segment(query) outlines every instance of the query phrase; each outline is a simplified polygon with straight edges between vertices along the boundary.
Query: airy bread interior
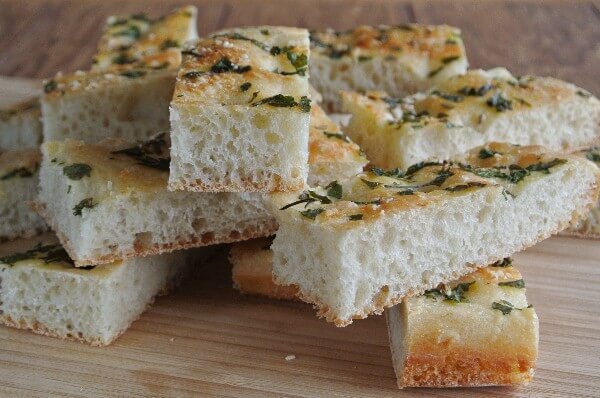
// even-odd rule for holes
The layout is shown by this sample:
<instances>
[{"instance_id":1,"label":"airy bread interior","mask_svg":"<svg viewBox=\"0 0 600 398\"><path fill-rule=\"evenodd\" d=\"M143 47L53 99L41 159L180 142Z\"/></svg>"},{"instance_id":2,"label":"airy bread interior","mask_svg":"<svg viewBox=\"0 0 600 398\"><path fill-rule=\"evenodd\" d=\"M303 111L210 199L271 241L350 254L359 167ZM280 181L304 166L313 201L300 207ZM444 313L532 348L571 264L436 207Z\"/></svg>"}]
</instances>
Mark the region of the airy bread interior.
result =
<instances>
[{"instance_id":1,"label":"airy bread interior","mask_svg":"<svg viewBox=\"0 0 600 398\"><path fill-rule=\"evenodd\" d=\"M596 202L598 194L598 169L584 159L572 157L566 163L555 166L548 174L537 172L517 184L502 182L469 190L467 185L446 188L444 192L460 190L447 195L440 191L422 196L409 195L404 199L391 199L399 204L386 211L382 204L359 205L341 200L329 206L321 204L322 211L312 204L305 209L274 210L280 226L273 244L275 282L282 285L297 285L302 299L314 304L322 316L340 326L348 325L352 320L377 313L407 297L419 294L442 283L454 280L478 267L494 262L532 245L567 227L570 222L586 212ZM298 199L292 195L273 195L273 206L277 209ZM419 205L404 205L413 198ZM357 211L361 218L357 220L352 218ZM344 192L353 188L345 184ZM360 185L364 176L354 182Z\"/></svg>"},{"instance_id":2,"label":"airy bread interior","mask_svg":"<svg viewBox=\"0 0 600 398\"><path fill-rule=\"evenodd\" d=\"M109 344L128 328L153 301L156 295L165 293L177 283L190 268L187 258L188 253L179 253L142 258L86 269L76 268L62 260L53 262L43 258L25 258L17 262L7 256L0 258L0 321L9 326L31 330L37 333L65 339L69 339L100 346ZM24 251L35 249L37 242L56 240L47 236L41 239L9 243L23 247Z\"/></svg>"},{"instance_id":3,"label":"airy bread interior","mask_svg":"<svg viewBox=\"0 0 600 398\"><path fill-rule=\"evenodd\" d=\"M0 109L0 149L5 150L16 150L34 148L38 147L42 139L42 127L40 119L41 114L39 101L36 97L5 109Z\"/></svg>"}]
</instances>

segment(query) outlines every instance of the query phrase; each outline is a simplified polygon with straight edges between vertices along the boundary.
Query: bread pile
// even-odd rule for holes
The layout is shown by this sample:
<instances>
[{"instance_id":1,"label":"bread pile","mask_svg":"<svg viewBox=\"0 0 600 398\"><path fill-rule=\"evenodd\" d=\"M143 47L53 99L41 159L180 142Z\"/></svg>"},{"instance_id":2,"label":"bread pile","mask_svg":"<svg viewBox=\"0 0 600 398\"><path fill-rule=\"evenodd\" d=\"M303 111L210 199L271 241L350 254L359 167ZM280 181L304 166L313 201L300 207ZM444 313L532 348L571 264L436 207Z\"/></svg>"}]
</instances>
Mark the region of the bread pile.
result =
<instances>
[{"instance_id":1,"label":"bread pile","mask_svg":"<svg viewBox=\"0 0 600 398\"><path fill-rule=\"evenodd\" d=\"M1 204L5 243L0 249L0 319L7 325L97 345L110 344L161 294L178 284L198 262L207 261L215 244L236 242L230 252L234 287L243 293L312 303L320 316L340 327L386 310L393 360L399 387L437 387L523 384L532 379L538 351L538 318L525 296L525 283L509 256L565 229L579 235L599 235L598 197L600 172L591 161L600 161L595 145L600 137L600 101L584 90L556 79L529 76L516 78L504 69L469 70L460 30L447 26L363 26L347 32L312 32L299 28L267 26L226 29L197 38L194 7L182 7L154 21L140 14L108 18L91 70L47 79L40 102L2 111L0 186L6 193ZM343 130L323 110L349 112L350 123ZM49 228L56 234L36 235Z\"/></svg>"}]
</instances>

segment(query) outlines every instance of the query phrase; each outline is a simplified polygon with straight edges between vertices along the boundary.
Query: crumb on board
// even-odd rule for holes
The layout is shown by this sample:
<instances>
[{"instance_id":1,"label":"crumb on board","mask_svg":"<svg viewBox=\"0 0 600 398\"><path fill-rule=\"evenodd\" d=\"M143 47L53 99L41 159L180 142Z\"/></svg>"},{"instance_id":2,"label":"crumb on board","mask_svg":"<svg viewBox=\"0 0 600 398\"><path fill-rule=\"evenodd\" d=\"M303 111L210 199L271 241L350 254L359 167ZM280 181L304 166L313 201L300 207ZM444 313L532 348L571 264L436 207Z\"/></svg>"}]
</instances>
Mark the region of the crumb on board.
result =
<instances>
[{"instance_id":1,"label":"crumb on board","mask_svg":"<svg viewBox=\"0 0 600 398\"><path fill-rule=\"evenodd\" d=\"M296 356L294 354L290 354L286 356L285 359L286 361L290 361L296 359Z\"/></svg>"}]
</instances>

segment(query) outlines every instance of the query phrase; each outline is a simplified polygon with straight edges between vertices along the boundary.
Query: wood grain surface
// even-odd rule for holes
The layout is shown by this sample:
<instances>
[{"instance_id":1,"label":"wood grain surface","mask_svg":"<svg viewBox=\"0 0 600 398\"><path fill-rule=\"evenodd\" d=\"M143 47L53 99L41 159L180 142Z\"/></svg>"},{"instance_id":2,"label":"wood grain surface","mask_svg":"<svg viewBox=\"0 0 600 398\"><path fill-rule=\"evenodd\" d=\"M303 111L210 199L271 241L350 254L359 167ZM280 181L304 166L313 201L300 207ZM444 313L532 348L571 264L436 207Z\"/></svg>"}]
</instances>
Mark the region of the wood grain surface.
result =
<instances>
[{"instance_id":1,"label":"wood grain surface","mask_svg":"<svg viewBox=\"0 0 600 398\"><path fill-rule=\"evenodd\" d=\"M471 67L483 67L506 66L517 75L528 74L550 75L571 81L600 96L600 1L552 0L536 1L398 0L205 0L200 1L162 0L131 1L115 0L1 0L0 7L0 75L45 78L57 72L88 68L105 19L112 14L146 11L150 16L158 16L177 5L194 4L199 8L198 33L204 34L223 27L243 25L276 24L320 28L329 27L345 29L361 24L398 24L407 22L446 23L460 27L463 31Z\"/></svg>"},{"instance_id":2,"label":"wood grain surface","mask_svg":"<svg viewBox=\"0 0 600 398\"><path fill-rule=\"evenodd\" d=\"M170 296L163 297L109 348L94 348L0 327L0 396L158 396L219 396L242 397L298 396L515 397L600 397L600 243L572 238L552 238L516 256L516 263L527 281L529 301L534 304L540 318L540 361L533 384L522 388L442 389L396 390L384 319L379 315L340 329L316 318L310 306L241 296L231 289L230 268L224 254L198 268L196 275ZM251 1L189 1L199 6L199 32L205 33L221 27L248 24L281 24L321 28L327 26L341 29L360 24L417 22L453 24L463 29L472 66L485 67L505 65L518 74L528 73L547 74L570 80L600 95L600 14L598 1L503 2L356 0L281 0ZM0 1L0 75L42 78L57 72L88 68L103 21L108 14L145 10L155 16L185 1L154 0L129 2L110 0L67 1L48 0L42 1ZM0 104L28 96L39 88L38 82L0 78ZM284 357L294 354L293 361Z\"/></svg>"}]
</instances>

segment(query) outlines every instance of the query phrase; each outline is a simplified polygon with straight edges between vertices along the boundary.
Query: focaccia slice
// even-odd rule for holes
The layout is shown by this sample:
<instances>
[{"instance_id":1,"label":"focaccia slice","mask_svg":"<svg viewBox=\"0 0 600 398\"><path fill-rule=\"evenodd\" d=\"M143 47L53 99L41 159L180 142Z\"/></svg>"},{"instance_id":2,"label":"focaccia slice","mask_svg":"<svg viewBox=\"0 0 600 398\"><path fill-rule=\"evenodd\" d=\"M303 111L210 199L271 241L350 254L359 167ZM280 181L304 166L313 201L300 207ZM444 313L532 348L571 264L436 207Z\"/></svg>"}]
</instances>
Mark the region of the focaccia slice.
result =
<instances>
[{"instance_id":1,"label":"focaccia slice","mask_svg":"<svg viewBox=\"0 0 600 398\"><path fill-rule=\"evenodd\" d=\"M48 229L43 219L30 208L29 203L36 199L41 157L38 149L23 149L10 151L0 151L0 241L14 239L20 237L31 237Z\"/></svg>"},{"instance_id":2,"label":"focaccia slice","mask_svg":"<svg viewBox=\"0 0 600 398\"><path fill-rule=\"evenodd\" d=\"M228 30L215 33L212 37L191 43L184 48L184 59L179 73L171 106L171 170L168 189L210 192L288 191L302 188L306 184L307 174L309 122L311 105L307 70L309 51L308 30L295 28L262 26Z\"/></svg>"},{"instance_id":3,"label":"focaccia slice","mask_svg":"<svg viewBox=\"0 0 600 398\"><path fill-rule=\"evenodd\" d=\"M392 357L399 387L466 387L527 384L532 380L537 360L539 331L538 318L534 308L527 302L525 284L519 271L511 265L510 258L480 269L449 284L443 284L416 297L412 297L386 311Z\"/></svg>"},{"instance_id":4,"label":"focaccia slice","mask_svg":"<svg viewBox=\"0 0 600 398\"><path fill-rule=\"evenodd\" d=\"M587 215L585 215L571 226L560 233L563 235L571 235L585 238L600 239L600 201L590 211ZM578 153L593 162L598 166L600 166L600 147L595 147Z\"/></svg>"},{"instance_id":5,"label":"focaccia slice","mask_svg":"<svg viewBox=\"0 0 600 398\"><path fill-rule=\"evenodd\" d=\"M76 268L66 252L51 233L31 240L17 240L0 246L0 274L2 278L0 289L0 323L12 327L30 330L38 334L82 342L97 346L107 346L120 335L153 303L155 296L165 294L176 285L191 268L190 257L194 254L194 261L201 262L202 252L181 252L81 268Z\"/></svg>"},{"instance_id":6,"label":"focaccia slice","mask_svg":"<svg viewBox=\"0 0 600 398\"><path fill-rule=\"evenodd\" d=\"M318 32L311 32L311 47L310 82L323 95L324 107L330 111L340 111L339 92L345 90L384 90L397 98L425 90L451 76L464 73L468 65L465 49L459 29L445 25L433 26L414 24L408 24L397 26L360 26L352 30L337 33L331 29Z\"/></svg>"},{"instance_id":7,"label":"focaccia slice","mask_svg":"<svg viewBox=\"0 0 600 398\"><path fill-rule=\"evenodd\" d=\"M103 33L98 44L96 54L93 59L92 69L105 69L117 65L135 64L144 61L153 60L155 56L159 55L170 49L179 50L186 41L197 38L196 22L197 10L193 5L176 9L158 19L151 19L142 13L109 17L106 22Z\"/></svg>"},{"instance_id":8,"label":"focaccia slice","mask_svg":"<svg viewBox=\"0 0 600 398\"><path fill-rule=\"evenodd\" d=\"M527 76L516 78L502 67L488 71L474 70L440 83L432 90L404 98L396 98L383 92L372 92L364 94L348 92L342 94L345 110L353 115L345 132L363 148L374 165L385 168L406 167L417 162L434 159L445 160L454 158L477 146L496 141L525 145L541 145L557 151L572 151L589 147L600 140L600 101L589 93L571 84L552 78Z\"/></svg>"},{"instance_id":9,"label":"focaccia slice","mask_svg":"<svg viewBox=\"0 0 600 398\"><path fill-rule=\"evenodd\" d=\"M36 97L4 109L0 109L0 150L16 150L36 148L39 146L42 140L42 126L40 120L41 113L39 101Z\"/></svg>"},{"instance_id":10,"label":"focaccia slice","mask_svg":"<svg viewBox=\"0 0 600 398\"><path fill-rule=\"evenodd\" d=\"M80 141L49 142L43 145L44 156L41 173L40 196L36 208L46 218L77 265L99 264L134 256L163 253L178 249L244 240L274 234L277 225L261 193L198 193L166 190L169 171L169 136L164 133L152 139L138 144L116 139L108 139L96 144L86 144ZM350 177L361 170L366 161L357 146L339 133L320 109L315 106L311 137L310 180L323 181L333 170L338 178ZM327 136L330 130L336 136Z\"/></svg>"},{"instance_id":11,"label":"focaccia slice","mask_svg":"<svg viewBox=\"0 0 600 398\"><path fill-rule=\"evenodd\" d=\"M405 170L389 170L374 169L342 183L336 183L299 193L281 193L271 195L279 228L273 244L275 282L281 285L297 285L303 300L315 304L319 314L340 327L389 307L408 297L456 279L482 266L499 260L534 244L567 227L570 222L586 212L598 199L600 171L591 162L576 156L558 155L537 147L522 147L503 144L491 144L475 150L461 163L419 163Z\"/></svg>"},{"instance_id":12,"label":"focaccia slice","mask_svg":"<svg viewBox=\"0 0 600 398\"><path fill-rule=\"evenodd\" d=\"M181 61L180 45L186 40L195 38L196 11L195 7L185 7L153 22L146 18L136 17L109 19L105 34L101 40L94 68L86 72L80 71L65 75L59 74L44 83L44 94L41 101L44 141L58 141L68 139L75 139L93 143L108 137L117 137L132 141L147 139L160 131L169 131L169 113L168 108L174 89L176 74Z\"/></svg>"}]
</instances>

